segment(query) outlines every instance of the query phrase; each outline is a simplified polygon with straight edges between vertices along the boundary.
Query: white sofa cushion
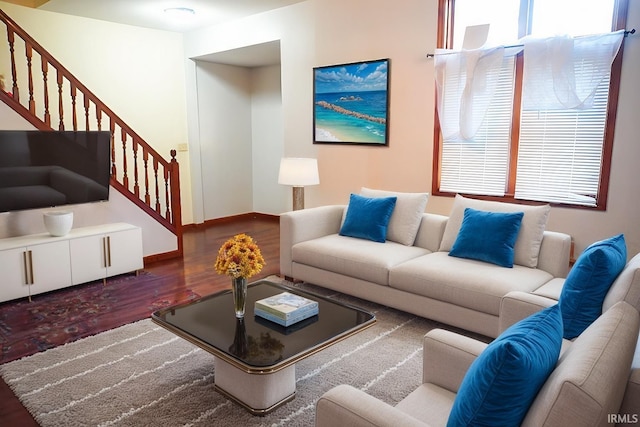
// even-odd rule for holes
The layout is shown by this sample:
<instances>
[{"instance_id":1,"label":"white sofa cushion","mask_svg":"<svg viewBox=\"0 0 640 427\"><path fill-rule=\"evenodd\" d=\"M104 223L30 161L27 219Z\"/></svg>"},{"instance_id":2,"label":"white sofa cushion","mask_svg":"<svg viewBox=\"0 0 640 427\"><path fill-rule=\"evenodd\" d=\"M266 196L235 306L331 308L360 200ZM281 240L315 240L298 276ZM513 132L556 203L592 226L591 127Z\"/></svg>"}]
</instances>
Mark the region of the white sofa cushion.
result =
<instances>
[{"instance_id":1,"label":"white sofa cushion","mask_svg":"<svg viewBox=\"0 0 640 427\"><path fill-rule=\"evenodd\" d=\"M561 293L565 278L558 278L556 277L534 291L533 294L541 296L558 301Z\"/></svg>"},{"instance_id":2,"label":"white sofa cushion","mask_svg":"<svg viewBox=\"0 0 640 427\"><path fill-rule=\"evenodd\" d=\"M411 246L407 246L388 241L383 244L367 240L353 238L334 234L292 245L292 262L309 265L325 270L383 285L388 285L388 269L408 260L431 252L427 249Z\"/></svg>"},{"instance_id":3,"label":"white sofa cushion","mask_svg":"<svg viewBox=\"0 0 640 427\"><path fill-rule=\"evenodd\" d=\"M517 290L525 292L533 291L552 279L552 275L542 270L528 268L516 265L512 268L502 268L485 262L451 257L445 252L436 252L425 256L415 258L393 268L389 275L389 285L394 288L490 314L498 316L502 297L509 292Z\"/></svg>"},{"instance_id":4,"label":"white sofa cushion","mask_svg":"<svg viewBox=\"0 0 640 427\"><path fill-rule=\"evenodd\" d=\"M397 409L422 421L428 426L434 426L444 425L443 421L447 420L455 399L456 394L437 385L428 383L424 383L406 397L396 405Z\"/></svg>"},{"instance_id":5,"label":"white sofa cushion","mask_svg":"<svg viewBox=\"0 0 640 427\"><path fill-rule=\"evenodd\" d=\"M524 212L520 230L514 248L514 264L533 268L537 267L540 248L550 209L550 205L533 206L471 199L456 194L455 200L444 233L439 250L445 252L450 251L456 239L462 223L465 208L469 207L478 210L494 212Z\"/></svg>"},{"instance_id":6,"label":"white sofa cushion","mask_svg":"<svg viewBox=\"0 0 640 427\"><path fill-rule=\"evenodd\" d=\"M415 193L395 192L382 190L378 190L362 187L360 193L361 196L373 198L397 196L396 204L389 222L387 233L387 240L393 241L408 246L413 245L421 222L422 216L425 211L428 199L428 193Z\"/></svg>"}]
</instances>

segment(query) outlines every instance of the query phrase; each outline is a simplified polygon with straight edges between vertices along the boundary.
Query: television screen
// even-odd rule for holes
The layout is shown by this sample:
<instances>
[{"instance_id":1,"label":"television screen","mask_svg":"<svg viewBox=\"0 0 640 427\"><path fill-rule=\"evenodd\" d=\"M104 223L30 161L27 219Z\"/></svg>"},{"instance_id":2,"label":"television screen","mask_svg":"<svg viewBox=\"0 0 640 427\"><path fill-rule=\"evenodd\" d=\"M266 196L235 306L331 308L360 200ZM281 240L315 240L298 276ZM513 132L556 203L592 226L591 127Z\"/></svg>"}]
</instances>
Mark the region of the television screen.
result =
<instances>
[{"instance_id":1,"label":"television screen","mask_svg":"<svg viewBox=\"0 0 640 427\"><path fill-rule=\"evenodd\" d=\"M106 131L22 131L0 130L0 212L31 209L108 200L109 194L110 166L110 133Z\"/></svg>"}]
</instances>

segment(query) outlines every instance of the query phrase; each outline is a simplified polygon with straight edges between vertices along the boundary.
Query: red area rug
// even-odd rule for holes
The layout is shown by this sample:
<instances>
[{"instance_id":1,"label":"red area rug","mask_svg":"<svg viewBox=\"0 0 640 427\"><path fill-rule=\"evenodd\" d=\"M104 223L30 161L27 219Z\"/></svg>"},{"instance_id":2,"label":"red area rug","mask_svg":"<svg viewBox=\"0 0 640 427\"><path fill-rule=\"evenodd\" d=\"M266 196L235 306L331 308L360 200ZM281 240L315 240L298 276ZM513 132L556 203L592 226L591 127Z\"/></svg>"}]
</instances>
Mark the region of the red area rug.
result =
<instances>
[{"instance_id":1,"label":"red area rug","mask_svg":"<svg viewBox=\"0 0 640 427\"><path fill-rule=\"evenodd\" d=\"M101 280L44 294L33 296L31 303L26 299L11 301L0 304L0 364L11 361L145 318L158 309L201 297L190 289L167 289L159 284L162 279L151 273L143 271L138 274L127 274L108 279L105 286Z\"/></svg>"}]
</instances>

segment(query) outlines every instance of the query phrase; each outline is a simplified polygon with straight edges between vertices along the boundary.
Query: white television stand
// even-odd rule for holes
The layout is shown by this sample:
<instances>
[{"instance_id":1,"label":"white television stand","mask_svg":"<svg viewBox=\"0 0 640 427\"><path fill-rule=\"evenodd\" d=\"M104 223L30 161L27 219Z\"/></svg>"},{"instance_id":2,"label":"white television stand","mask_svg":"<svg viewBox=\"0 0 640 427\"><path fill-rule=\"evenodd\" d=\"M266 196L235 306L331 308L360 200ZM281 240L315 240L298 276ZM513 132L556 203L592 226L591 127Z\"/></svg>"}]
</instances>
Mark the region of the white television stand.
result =
<instances>
[{"instance_id":1,"label":"white television stand","mask_svg":"<svg viewBox=\"0 0 640 427\"><path fill-rule=\"evenodd\" d=\"M103 279L120 274L137 271L143 268L142 232L140 227L125 223L113 223L72 229L66 236L54 237L48 233L44 233L0 239L0 270L3 276L0 285L0 302L26 297L99 279Z\"/></svg>"}]
</instances>

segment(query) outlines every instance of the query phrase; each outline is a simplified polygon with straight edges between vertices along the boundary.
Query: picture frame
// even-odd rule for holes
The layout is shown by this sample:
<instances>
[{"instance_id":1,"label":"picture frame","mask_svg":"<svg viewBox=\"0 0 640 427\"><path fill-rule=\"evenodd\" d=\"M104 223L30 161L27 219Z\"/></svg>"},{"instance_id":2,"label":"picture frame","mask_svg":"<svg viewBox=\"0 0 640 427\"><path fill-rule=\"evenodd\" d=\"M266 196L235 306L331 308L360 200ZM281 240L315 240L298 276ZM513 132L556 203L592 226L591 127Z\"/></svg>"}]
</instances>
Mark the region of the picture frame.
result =
<instances>
[{"instance_id":1,"label":"picture frame","mask_svg":"<svg viewBox=\"0 0 640 427\"><path fill-rule=\"evenodd\" d=\"M387 146L389 141L389 58L318 67L313 67L313 144L341 144Z\"/></svg>"}]
</instances>

